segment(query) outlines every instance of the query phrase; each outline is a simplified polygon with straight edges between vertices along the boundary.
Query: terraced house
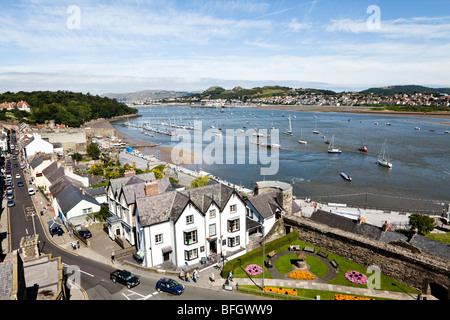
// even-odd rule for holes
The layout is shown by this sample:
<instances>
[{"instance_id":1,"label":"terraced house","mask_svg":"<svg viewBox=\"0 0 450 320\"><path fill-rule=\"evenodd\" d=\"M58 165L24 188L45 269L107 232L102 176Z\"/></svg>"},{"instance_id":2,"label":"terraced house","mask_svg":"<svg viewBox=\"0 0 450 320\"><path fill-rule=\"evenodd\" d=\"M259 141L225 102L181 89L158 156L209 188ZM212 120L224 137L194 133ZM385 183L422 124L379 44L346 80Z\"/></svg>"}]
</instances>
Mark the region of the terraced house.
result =
<instances>
[{"instance_id":1,"label":"terraced house","mask_svg":"<svg viewBox=\"0 0 450 320\"><path fill-rule=\"evenodd\" d=\"M107 220L108 224L108 229L109 235L112 240L119 238L128 242L131 246L135 246L135 226L134 207L136 198L140 196L147 196L164 192L171 188L170 183L168 178L156 180L154 173L145 173L136 175L134 173L128 172L125 177L116 179L111 179L106 189L110 216Z\"/></svg>"},{"instance_id":2,"label":"terraced house","mask_svg":"<svg viewBox=\"0 0 450 320\"><path fill-rule=\"evenodd\" d=\"M228 256L234 254L244 253L247 243L246 220L246 206L244 201L234 189L219 183L182 191L171 191L155 195L136 198L135 214L136 218L137 250L143 258L145 266L151 267L155 266L176 267L204 262L209 256L223 254Z\"/></svg>"}]
</instances>

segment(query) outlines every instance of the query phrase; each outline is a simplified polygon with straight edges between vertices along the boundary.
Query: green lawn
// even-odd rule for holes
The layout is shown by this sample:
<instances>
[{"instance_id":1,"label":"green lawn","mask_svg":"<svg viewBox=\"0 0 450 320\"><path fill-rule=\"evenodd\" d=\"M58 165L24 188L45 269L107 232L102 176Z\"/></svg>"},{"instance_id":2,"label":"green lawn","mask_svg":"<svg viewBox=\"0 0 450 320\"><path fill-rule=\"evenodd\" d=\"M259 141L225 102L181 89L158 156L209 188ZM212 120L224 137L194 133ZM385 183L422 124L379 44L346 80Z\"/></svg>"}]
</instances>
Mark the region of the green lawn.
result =
<instances>
[{"instance_id":1,"label":"green lawn","mask_svg":"<svg viewBox=\"0 0 450 320\"><path fill-rule=\"evenodd\" d=\"M367 267L359 265L351 261L312 245L299 240L291 236L288 243L285 239L280 239L275 243L267 243L265 253L267 254L273 250L278 253L288 250L290 244L295 245L299 245L302 249L306 246L314 247L317 253L320 250L327 253L330 260L335 259L339 264L339 275L334 279L328 283L331 284L356 287L367 288L367 285L360 285L352 283L344 277L347 271L354 270L367 275L369 279L373 274L367 271ZM229 269L233 270L233 274L237 278L249 277L244 270L247 265L252 264L263 265L263 259L262 248L258 248L238 258L228 262L224 270L224 274L228 274ZM416 294L420 292L381 274L379 280L380 290L400 292L406 292ZM328 272L328 265L317 257L308 254L307 262L310 267L309 271L319 278L324 277ZM293 253L284 256L276 260L274 266L280 274L287 274L293 271L292 260L297 258L297 254ZM273 278L265 267L264 274L265 278L269 279ZM261 279L262 275L252 277Z\"/></svg>"}]
</instances>

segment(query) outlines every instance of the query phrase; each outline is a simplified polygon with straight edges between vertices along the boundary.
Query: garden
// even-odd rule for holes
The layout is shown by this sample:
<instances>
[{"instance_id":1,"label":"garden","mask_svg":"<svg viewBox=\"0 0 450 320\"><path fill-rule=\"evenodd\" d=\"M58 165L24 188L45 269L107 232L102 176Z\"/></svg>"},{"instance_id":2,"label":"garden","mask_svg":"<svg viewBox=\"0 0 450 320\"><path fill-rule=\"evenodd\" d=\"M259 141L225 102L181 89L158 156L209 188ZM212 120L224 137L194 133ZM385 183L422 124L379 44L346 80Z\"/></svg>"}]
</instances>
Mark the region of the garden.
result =
<instances>
[{"instance_id":1,"label":"garden","mask_svg":"<svg viewBox=\"0 0 450 320\"><path fill-rule=\"evenodd\" d=\"M285 279L308 281L318 281L328 275L329 269L329 265L314 255L307 255L306 262L308 266L308 270L298 270L293 262L298 258L298 254L294 253L286 253L291 245L299 245L301 249L306 246L314 248L316 252L324 250L302 241L298 239L298 234L294 232L266 244L264 249L266 254L273 251L278 254L283 252L278 259L275 260L273 267ZM263 257L263 248L259 247L254 250L228 262L224 268L224 274L228 274L231 270L236 278L242 278L249 277L258 279L263 277L263 269L265 279L274 279L269 269L264 265L264 261L267 261L267 257ZM353 287L367 288L368 276L372 275L367 273L367 266L359 265L351 261L327 251L329 260L335 260L339 265L338 272L333 279L325 283ZM406 292L418 295L418 291L409 287L381 274L380 277L380 290L400 292ZM310 290L298 288L273 288L264 290L271 293L275 293L301 296L317 294L316 290ZM349 296L345 297L336 293L329 293L328 298L334 300L360 300L365 297ZM245 291L249 289L240 286L238 291ZM324 296L324 292L320 291L319 295ZM257 286L253 286L252 290L257 290Z\"/></svg>"}]
</instances>

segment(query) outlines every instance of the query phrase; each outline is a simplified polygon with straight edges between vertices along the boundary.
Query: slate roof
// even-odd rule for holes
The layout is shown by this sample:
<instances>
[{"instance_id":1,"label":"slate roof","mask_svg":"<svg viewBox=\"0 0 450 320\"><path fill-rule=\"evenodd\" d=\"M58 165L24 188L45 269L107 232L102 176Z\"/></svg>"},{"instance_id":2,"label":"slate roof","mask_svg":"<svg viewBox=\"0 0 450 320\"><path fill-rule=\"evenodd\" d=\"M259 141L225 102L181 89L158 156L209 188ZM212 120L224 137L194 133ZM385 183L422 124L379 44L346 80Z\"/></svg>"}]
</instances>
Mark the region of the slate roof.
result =
<instances>
[{"instance_id":1,"label":"slate roof","mask_svg":"<svg viewBox=\"0 0 450 320\"><path fill-rule=\"evenodd\" d=\"M410 241L410 243L421 250L426 253L446 260L450 260L450 244L438 241L419 235L414 235Z\"/></svg>"},{"instance_id":2,"label":"slate roof","mask_svg":"<svg viewBox=\"0 0 450 320\"><path fill-rule=\"evenodd\" d=\"M349 232L367 237L375 240L379 240L381 236L382 232L381 228L365 223L359 224L354 220L331 213L320 210L315 211L309 219L327 225L331 227L340 229Z\"/></svg>"},{"instance_id":3,"label":"slate roof","mask_svg":"<svg viewBox=\"0 0 450 320\"><path fill-rule=\"evenodd\" d=\"M218 183L216 184L182 191L168 191L157 195L138 197L136 199L136 205L138 209L140 222L142 226L149 226L153 224L169 221L177 221L180 216L187 205L191 203L204 215L212 203L215 203L222 212L228 201L234 192L234 189Z\"/></svg>"},{"instance_id":4,"label":"slate roof","mask_svg":"<svg viewBox=\"0 0 450 320\"><path fill-rule=\"evenodd\" d=\"M284 210L278 202L277 198L280 191L276 190L271 190L273 191L263 193L248 199L247 200L258 212L264 219L271 217L276 214L276 210Z\"/></svg>"},{"instance_id":5,"label":"slate roof","mask_svg":"<svg viewBox=\"0 0 450 320\"><path fill-rule=\"evenodd\" d=\"M71 185L72 185L71 181L64 175L65 176L62 176L52 183L50 187L49 186L49 190L53 197L55 197L66 188Z\"/></svg>"},{"instance_id":6,"label":"slate roof","mask_svg":"<svg viewBox=\"0 0 450 320\"><path fill-rule=\"evenodd\" d=\"M146 173L135 175L131 175L133 176L119 178L115 179L111 179L109 183L109 187L112 188L113 193L115 193L119 192L121 187L127 184L130 180L134 181L138 181L135 179L138 179L144 182L152 180L156 180L156 178L153 172L149 172L151 173ZM132 181L131 184L133 183Z\"/></svg>"},{"instance_id":7,"label":"slate roof","mask_svg":"<svg viewBox=\"0 0 450 320\"><path fill-rule=\"evenodd\" d=\"M43 163L43 158L45 157L41 156L37 156L39 157L35 157L30 163L30 165L33 169L37 167L41 164Z\"/></svg>"},{"instance_id":8,"label":"slate roof","mask_svg":"<svg viewBox=\"0 0 450 320\"><path fill-rule=\"evenodd\" d=\"M11 300L12 295L13 283L13 262L14 261L10 260L9 261L5 261L0 263L0 300Z\"/></svg>"},{"instance_id":9,"label":"slate roof","mask_svg":"<svg viewBox=\"0 0 450 320\"><path fill-rule=\"evenodd\" d=\"M67 213L76 205L81 201L84 200L98 205L98 202L91 196L87 194L83 194L78 188L72 185L69 185L56 196L56 198L63 213Z\"/></svg>"},{"instance_id":10,"label":"slate roof","mask_svg":"<svg viewBox=\"0 0 450 320\"><path fill-rule=\"evenodd\" d=\"M55 161L42 171L42 173L50 182L52 184L61 177L64 176L64 169L62 166L58 168L57 162Z\"/></svg>"}]
</instances>

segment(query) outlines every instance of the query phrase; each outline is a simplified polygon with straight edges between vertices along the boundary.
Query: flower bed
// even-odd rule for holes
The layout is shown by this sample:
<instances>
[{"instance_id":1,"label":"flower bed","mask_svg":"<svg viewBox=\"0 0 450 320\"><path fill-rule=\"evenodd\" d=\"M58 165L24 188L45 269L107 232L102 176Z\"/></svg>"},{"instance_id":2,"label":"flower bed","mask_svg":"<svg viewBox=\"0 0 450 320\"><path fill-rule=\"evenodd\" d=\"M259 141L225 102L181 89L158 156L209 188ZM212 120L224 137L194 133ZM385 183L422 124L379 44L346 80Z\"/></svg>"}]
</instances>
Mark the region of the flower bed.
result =
<instances>
[{"instance_id":1,"label":"flower bed","mask_svg":"<svg viewBox=\"0 0 450 320\"><path fill-rule=\"evenodd\" d=\"M304 271L296 270L289 274L289 278L300 280L315 280L316 278L315 276L308 271Z\"/></svg>"},{"instance_id":2,"label":"flower bed","mask_svg":"<svg viewBox=\"0 0 450 320\"><path fill-rule=\"evenodd\" d=\"M345 273L345 277L351 282L357 284L366 284L367 282L367 276L357 271L349 271Z\"/></svg>"},{"instance_id":3,"label":"flower bed","mask_svg":"<svg viewBox=\"0 0 450 320\"><path fill-rule=\"evenodd\" d=\"M245 268L245 272L250 275L254 275L253 276L261 274L263 271L262 267L258 265L254 264L250 264Z\"/></svg>"},{"instance_id":4,"label":"flower bed","mask_svg":"<svg viewBox=\"0 0 450 320\"><path fill-rule=\"evenodd\" d=\"M334 297L335 300L376 300L372 298L361 297L353 296L353 295L335 294Z\"/></svg>"},{"instance_id":5,"label":"flower bed","mask_svg":"<svg viewBox=\"0 0 450 320\"><path fill-rule=\"evenodd\" d=\"M288 295L292 296L296 296L298 295L298 291L295 289L280 288L274 287L264 287L264 292L274 293Z\"/></svg>"}]
</instances>

